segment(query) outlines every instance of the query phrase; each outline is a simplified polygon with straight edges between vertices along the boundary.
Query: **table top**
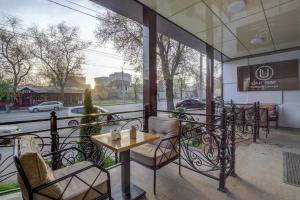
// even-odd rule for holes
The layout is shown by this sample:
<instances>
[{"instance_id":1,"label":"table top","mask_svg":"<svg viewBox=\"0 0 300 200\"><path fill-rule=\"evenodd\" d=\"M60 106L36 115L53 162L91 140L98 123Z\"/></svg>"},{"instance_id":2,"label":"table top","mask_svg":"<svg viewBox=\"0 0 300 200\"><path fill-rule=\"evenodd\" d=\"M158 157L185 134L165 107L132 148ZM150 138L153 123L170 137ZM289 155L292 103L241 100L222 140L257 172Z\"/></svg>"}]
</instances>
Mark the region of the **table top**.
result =
<instances>
[{"instance_id":1,"label":"table top","mask_svg":"<svg viewBox=\"0 0 300 200\"><path fill-rule=\"evenodd\" d=\"M94 143L97 144L105 146L110 149L116 152L122 152L138 146L144 144L160 139L160 136L157 134L148 133L137 131L136 135L136 139L131 139L130 136L130 130L122 130L121 133L121 139L117 140L112 140L111 137L111 133L102 134L100 135L96 135L91 137Z\"/></svg>"}]
</instances>

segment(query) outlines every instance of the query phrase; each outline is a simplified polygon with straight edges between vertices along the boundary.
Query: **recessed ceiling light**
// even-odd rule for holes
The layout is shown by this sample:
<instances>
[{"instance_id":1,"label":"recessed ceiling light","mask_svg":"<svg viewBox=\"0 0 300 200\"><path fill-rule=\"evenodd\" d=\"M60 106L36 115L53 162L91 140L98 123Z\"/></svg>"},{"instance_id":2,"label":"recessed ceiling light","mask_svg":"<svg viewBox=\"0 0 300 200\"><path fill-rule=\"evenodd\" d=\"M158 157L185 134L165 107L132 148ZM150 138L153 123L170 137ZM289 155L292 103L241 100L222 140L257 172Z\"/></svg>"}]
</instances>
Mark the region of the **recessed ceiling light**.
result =
<instances>
[{"instance_id":1,"label":"recessed ceiling light","mask_svg":"<svg viewBox=\"0 0 300 200\"><path fill-rule=\"evenodd\" d=\"M262 44L265 40L265 38L261 37L255 37L251 39L250 42L251 44L255 45Z\"/></svg>"},{"instance_id":2,"label":"recessed ceiling light","mask_svg":"<svg viewBox=\"0 0 300 200\"><path fill-rule=\"evenodd\" d=\"M227 6L227 11L230 13L234 14L239 12L245 8L246 4L245 0L236 0L232 2Z\"/></svg>"}]
</instances>

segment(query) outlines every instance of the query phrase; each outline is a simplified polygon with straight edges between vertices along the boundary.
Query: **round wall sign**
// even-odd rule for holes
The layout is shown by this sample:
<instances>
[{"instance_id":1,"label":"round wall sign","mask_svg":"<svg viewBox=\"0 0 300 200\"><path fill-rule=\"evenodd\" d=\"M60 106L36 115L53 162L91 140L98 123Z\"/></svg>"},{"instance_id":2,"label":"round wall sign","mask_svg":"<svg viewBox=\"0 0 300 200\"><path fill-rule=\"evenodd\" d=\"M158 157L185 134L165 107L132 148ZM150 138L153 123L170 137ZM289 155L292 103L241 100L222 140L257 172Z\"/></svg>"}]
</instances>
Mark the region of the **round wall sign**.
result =
<instances>
[{"instance_id":1,"label":"round wall sign","mask_svg":"<svg viewBox=\"0 0 300 200\"><path fill-rule=\"evenodd\" d=\"M260 67L256 70L255 75L258 80L264 81L268 80L272 78L274 74L273 68L269 66L265 65L264 65Z\"/></svg>"}]
</instances>

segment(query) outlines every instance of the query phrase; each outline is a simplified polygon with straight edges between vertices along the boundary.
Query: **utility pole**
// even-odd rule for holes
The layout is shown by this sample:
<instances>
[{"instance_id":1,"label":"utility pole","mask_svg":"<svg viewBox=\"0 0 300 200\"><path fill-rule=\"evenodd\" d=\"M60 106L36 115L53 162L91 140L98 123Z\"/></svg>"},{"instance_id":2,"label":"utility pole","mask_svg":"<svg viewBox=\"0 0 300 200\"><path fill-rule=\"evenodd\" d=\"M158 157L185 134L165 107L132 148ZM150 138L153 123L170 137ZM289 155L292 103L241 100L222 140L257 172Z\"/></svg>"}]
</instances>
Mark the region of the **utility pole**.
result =
<instances>
[{"instance_id":1,"label":"utility pole","mask_svg":"<svg viewBox=\"0 0 300 200\"><path fill-rule=\"evenodd\" d=\"M124 66L121 66L121 71L122 69L121 76L122 79L121 84L121 89L123 101L124 105L125 103L125 98L124 83L124 77L123 70Z\"/></svg>"}]
</instances>

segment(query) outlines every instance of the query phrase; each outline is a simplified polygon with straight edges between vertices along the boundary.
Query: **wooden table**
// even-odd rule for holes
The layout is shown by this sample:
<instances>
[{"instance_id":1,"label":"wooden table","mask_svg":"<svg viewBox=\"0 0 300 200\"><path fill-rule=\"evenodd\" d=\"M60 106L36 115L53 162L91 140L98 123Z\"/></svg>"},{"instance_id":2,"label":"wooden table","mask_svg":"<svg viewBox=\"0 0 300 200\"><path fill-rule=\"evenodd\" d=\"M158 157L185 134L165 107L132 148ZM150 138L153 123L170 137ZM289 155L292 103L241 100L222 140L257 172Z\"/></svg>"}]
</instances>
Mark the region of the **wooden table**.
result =
<instances>
[{"instance_id":1,"label":"wooden table","mask_svg":"<svg viewBox=\"0 0 300 200\"><path fill-rule=\"evenodd\" d=\"M118 194L113 194L113 199L128 200L132 200L137 199L144 195L145 195L145 191L139 187L130 183L130 149L134 147L154 141L160 139L160 136L156 134L146 133L137 131L137 135L136 139L131 139L130 136L129 130L122 130L121 133L121 139L112 141L110 133L93 136L92 135L92 139L95 144L102 145L116 152L120 153L120 157L122 165L121 170L121 177L122 183L121 187L123 192Z\"/></svg>"}]
</instances>

